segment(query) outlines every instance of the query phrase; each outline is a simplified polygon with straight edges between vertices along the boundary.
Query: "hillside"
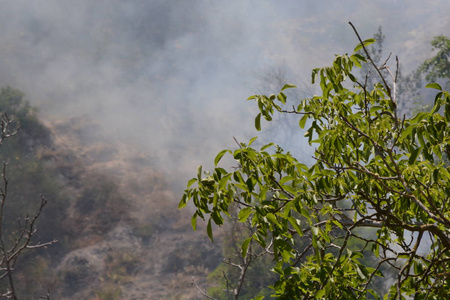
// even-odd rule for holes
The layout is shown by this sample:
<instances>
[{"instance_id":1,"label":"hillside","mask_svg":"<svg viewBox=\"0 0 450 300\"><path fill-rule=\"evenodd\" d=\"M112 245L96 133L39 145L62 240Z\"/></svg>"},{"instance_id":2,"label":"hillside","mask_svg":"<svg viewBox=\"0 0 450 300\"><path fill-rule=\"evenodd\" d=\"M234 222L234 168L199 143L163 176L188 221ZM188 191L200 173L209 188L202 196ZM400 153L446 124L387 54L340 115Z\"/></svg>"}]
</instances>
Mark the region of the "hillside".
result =
<instances>
[{"instance_id":1,"label":"hillside","mask_svg":"<svg viewBox=\"0 0 450 300\"><path fill-rule=\"evenodd\" d=\"M189 213L176 210L177 197L168 185L164 174L156 169L152 163L156 158L138 152L126 144L113 144L103 137L96 121L88 118L77 118L49 123L40 121L32 108L26 106L27 116L18 123L21 127L18 135L5 141L0 150L1 158L9 161L10 190L6 215L8 222L35 210L40 192L49 201L38 223L38 232L33 242L44 242L57 239L57 243L43 249L31 250L18 259L15 275L19 299L34 299L50 291L51 298L60 299L199 299L196 289L189 286L193 276L200 285L221 260L220 248L211 244L203 235L191 231ZM7 103L14 95L22 105L23 95L19 91L8 88L2 90L3 103ZM17 109L10 114L13 119L19 116ZM33 120L33 126L26 126L26 120ZM6 111L11 111L13 107L0 107Z\"/></svg>"}]
</instances>

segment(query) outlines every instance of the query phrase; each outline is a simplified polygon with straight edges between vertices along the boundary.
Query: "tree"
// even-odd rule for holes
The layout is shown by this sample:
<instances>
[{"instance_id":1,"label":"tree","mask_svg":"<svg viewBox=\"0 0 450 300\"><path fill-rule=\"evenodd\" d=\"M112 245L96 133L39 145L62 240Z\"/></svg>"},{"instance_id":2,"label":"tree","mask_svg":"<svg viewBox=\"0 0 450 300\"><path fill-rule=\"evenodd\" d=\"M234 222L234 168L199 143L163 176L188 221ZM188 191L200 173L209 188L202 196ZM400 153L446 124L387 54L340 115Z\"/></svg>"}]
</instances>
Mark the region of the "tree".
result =
<instances>
[{"instance_id":1,"label":"tree","mask_svg":"<svg viewBox=\"0 0 450 300\"><path fill-rule=\"evenodd\" d=\"M13 273L18 259L26 250L46 247L56 242L56 240L44 243L33 243L32 240L37 231L36 224L47 202L45 198L41 196L41 200L36 213L33 215L28 215L22 219L15 220L14 228L8 221L9 215L12 211L8 211L9 189L9 182L7 174L7 163L4 162L1 174L2 180L0 184L0 299L18 299L18 292L16 288ZM28 104L22 101L23 94L8 87L1 90L0 97L0 108L4 110L6 105L17 120L10 119L6 113L1 115L0 122L0 146L3 146L3 141L16 135L21 125L33 127L34 132L41 129L36 122L35 116ZM45 296L39 299L49 299L49 295Z\"/></svg>"},{"instance_id":2,"label":"tree","mask_svg":"<svg viewBox=\"0 0 450 300\"><path fill-rule=\"evenodd\" d=\"M286 97L285 90L296 86L286 84L278 94L252 96L248 99L257 102L260 112L255 119L255 128L260 129L261 117L269 121L275 113L298 115L300 128L307 128L304 134L310 144L315 146L314 163L310 166L302 164L288 152L271 143L259 149L252 148L253 138L246 144L241 142L237 150L222 149L214 159L215 169L203 173L201 165L197 171L197 176L189 181L179 205L184 208L190 200L196 208L191 220L194 230L199 217L207 222L207 235L213 240L213 223L220 226L233 210L237 209L239 222L249 222L252 228L242 240L241 251L243 257L251 259L257 251L267 253L277 265L271 270L279 276L271 287L274 296L283 299L358 299L370 297L381 300L380 291L373 288L374 278L395 274L385 297L389 299L443 299L449 297L450 283L450 167L444 158L450 154L450 94L434 82L426 87L438 89L433 106L429 111L419 113L409 118L398 115L397 90L397 72L391 72L386 63L382 67L389 72L387 76L374 62L366 47L375 39L362 40L351 23L359 41L353 54L337 55L330 67L319 68L312 71L312 83L318 81L323 94L301 100L293 110L285 110ZM374 67L378 81L371 90L354 75L355 68L361 68L365 62ZM218 165L223 155L232 155L239 165L229 172ZM234 298L239 297L239 290L235 290ZM361 48L365 55L357 53Z\"/></svg>"},{"instance_id":3,"label":"tree","mask_svg":"<svg viewBox=\"0 0 450 300\"><path fill-rule=\"evenodd\" d=\"M435 81L440 78L450 79L450 38L443 36L436 36L432 41L433 50L438 50L437 54L433 57L425 61L420 67L420 71L426 74L426 80L431 81Z\"/></svg>"},{"instance_id":4,"label":"tree","mask_svg":"<svg viewBox=\"0 0 450 300\"><path fill-rule=\"evenodd\" d=\"M297 121L288 114L280 114L273 116L274 118L264 130L264 141L259 141L259 143L264 143L266 141L270 141L287 148L292 149L292 151L297 150L299 143L301 143L301 137L296 137L296 129ZM269 68L256 74L258 81L256 93L261 94L265 94L274 90L278 90L282 88L287 81L288 83L287 77L292 78L295 74L290 73L287 66L281 66L279 67ZM304 84L305 88L303 89L291 89L287 91L286 107L291 107L296 104L295 99L303 98L312 96L314 93L312 89L306 84ZM307 82L297 77L294 77L297 82Z\"/></svg>"},{"instance_id":5,"label":"tree","mask_svg":"<svg viewBox=\"0 0 450 300\"><path fill-rule=\"evenodd\" d=\"M402 70L400 63L397 67L396 82L397 111L399 115L405 114L409 116L415 111L419 110L421 106L425 105L421 96L421 92L423 79L421 75L422 73L421 68L405 75ZM383 47L385 36L380 25L377 32L373 35L374 43L370 45L367 49L372 61L378 68L385 77L389 77L389 72L386 65L392 54L391 52L387 58L384 58ZM363 78L367 91L371 92L377 81L377 71L371 63L364 63L361 68L360 73ZM366 57L363 49L359 49L358 53Z\"/></svg>"},{"instance_id":6,"label":"tree","mask_svg":"<svg viewBox=\"0 0 450 300\"><path fill-rule=\"evenodd\" d=\"M383 32L381 26L379 26L378 31L373 35L374 43L367 47L366 49L375 65L382 70L384 76L389 74L386 69L382 68L384 62L382 60L384 56L383 49L384 41L386 37ZM367 85L367 88L371 89L377 82L376 71L372 64L363 63L361 67L360 72L364 79ZM365 53L363 49L360 49L357 53L365 57Z\"/></svg>"}]
</instances>

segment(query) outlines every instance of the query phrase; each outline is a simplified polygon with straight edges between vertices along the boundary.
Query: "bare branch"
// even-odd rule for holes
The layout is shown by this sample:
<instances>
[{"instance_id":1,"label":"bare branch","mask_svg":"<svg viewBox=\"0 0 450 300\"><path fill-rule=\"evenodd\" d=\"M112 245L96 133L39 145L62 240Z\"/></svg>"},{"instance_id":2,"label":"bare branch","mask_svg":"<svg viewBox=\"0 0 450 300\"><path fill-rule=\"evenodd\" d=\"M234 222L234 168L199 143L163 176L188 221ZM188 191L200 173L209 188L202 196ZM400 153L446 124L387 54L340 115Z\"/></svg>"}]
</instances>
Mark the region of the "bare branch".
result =
<instances>
[{"instance_id":1,"label":"bare branch","mask_svg":"<svg viewBox=\"0 0 450 300\"><path fill-rule=\"evenodd\" d=\"M197 284L195 280L195 278L193 275L192 280L190 286L195 286L199 293L201 294L208 299L217 300L219 300L215 298L210 296L200 288Z\"/></svg>"}]
</instances>

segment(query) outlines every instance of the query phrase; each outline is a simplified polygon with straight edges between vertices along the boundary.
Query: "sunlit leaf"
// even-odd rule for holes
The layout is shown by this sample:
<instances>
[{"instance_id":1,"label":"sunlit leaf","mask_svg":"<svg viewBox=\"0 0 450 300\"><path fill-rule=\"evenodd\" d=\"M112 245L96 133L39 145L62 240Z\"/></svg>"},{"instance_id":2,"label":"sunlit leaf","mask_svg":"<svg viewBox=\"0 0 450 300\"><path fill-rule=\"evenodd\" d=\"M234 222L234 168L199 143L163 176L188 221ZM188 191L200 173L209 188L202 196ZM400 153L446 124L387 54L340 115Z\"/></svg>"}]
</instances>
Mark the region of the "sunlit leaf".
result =
<instances>
[{"instance_id":1,"label":"sunlit leaf","mask_svg":"<svg viewBox=\"0 0 450 300\"><path fill-rule=\"evenodd\" d=\"M375 39L366 39L361 45L361 43L357 45L354 49L354 52L356 52L362 49L364 44L364 47L366 47L370 45L376 41Z\"/></svg>"},{"instance_id":2,"label":"sunlit leaf","mask_svg":"<svg viewBox=\"0 0 450 300\"><path fill-rule=\"evenodd\" d=\"M254 137L250 139L248 145L249 146L251 146L253 143L258 137Z\"/></svg>"},{"instance_id":3,"label":"sunlit leaf","mask_svg":"<svg viewBox=\"0 0 450 300\"><path fill-rule=\"evenodd\" d=\"M303 232L301 228L299 223L301 222L299 220L292 217L289 217L288 220L289 222L296 231L300 236L303 236Z\"/></svg>"},{"instance_id":4,"label":"sunlit leaf","mask_svg":"<svg viewBox=\"0 0 450 300\"><path fill-rule=\"evenodd\" d=\"M197 178L193 178L189 180L187 184L187 188L188 188L194 183L198 181L198 179Z\"/></svg>"},{"instance_id":5,"label":"sunlit leaf","mask_svg":"<svg viewBox=\"0 0 450 300\"><path fill-rule=\"evenodd\" d=\"M191 225L194 231L196 231L197 219L197 214L194 214L191 219Z\"/></svg>"},{"instance_id":6,"label":"sunlit leaf","mask_svg":"<svg viewBox=\"0 0 450 300\"><path fill-rule=\"evenodd\" d=\"M214 160L215 167L216 166L217 166L221 159L224 155L226 153L230 151L226 149L221 151L216 155L216 156Z\"/></svg>"},{"instance_id":7,"label":"sunlit leaf","mask_svg":"<svg viewBox=\"0 0 450 300\"><path fill-rule=\"evenodd\" d=\"M286 95L284 93L280 92L277 96L277 99L284 104L286 103L286 99L287 99Z\"/></svg>"},{"instance_id":8,"label":"sunlit leaf","mask_svg":"<svg viewBox=\"0 0 450 300\"><path fill-rule=\"evenodd\" d=\"M253 211L251 207L246 207L241 210L240 210L238 214L238 218L239 222L245 222L251 214Z\"/></svg>"},{"instance_id":9,"label":"sunlit leaf","mask_svg":"<svg viewBox=\"0 0 450 300\"><path fill-rule=\"evenodd\" d=\"M302 130L305 126L306 122L308 118L308 115L305 114L300 120L299 123L300 128L302 128Z\"/></svg>"},{"instance_id":10,"label":"sunlit leaf","mask_svg":"<svg viewBox=\"0 0 450 300\"><path fill-rule=\"evenodd\" d=\"M291 84L285 84L281 90L281 91L285 91L283 90L291 88L295 88L298 86Z\"/></svg>"},{"instance_id":11,"label":"sunlit leaf","mask_svg":"<svg viewBox=\"0 0 450 300\"><path fill-rule=\"evenodd\" d=\"M437 83L430 83L426 85L426 88L430 88L437 89L441 91L442 91L442 87Z\"/></svg>"},{"instance_id":12,"label":"sunlit leaf","mask_svg":"<svg viewBox=\"0 0 450 300\"><path fill-rule=\"evenodd\" d=\"M252 237L250 237L246 239L245 240L242 245L241 250L241 254L244 259L247 256L248 248L252 239Z\"/></svg>"},{"instance_id":13,"label":"sunlit leaf","mask_svg":"<svg viewBox=\"0 0 450 300\"><path fill-rule=\"evenodd\" d=\"M315 295L315 299L322 299L325 295L326 292L325 289L322 289L318 291L317 292Z\"/></svg>"},{"instance_id":14,"label":"sunlit leaf","mask_svg":"<svg viewBox=\"0 0 450 300\"><path fill-rule=\"evenodd\" d=\"M224 189L225 186L227 182L228 182L232 175L232 173L230 173L226 175L220 179L219 184L219 189Z\"/></svg>"}]
</instances>

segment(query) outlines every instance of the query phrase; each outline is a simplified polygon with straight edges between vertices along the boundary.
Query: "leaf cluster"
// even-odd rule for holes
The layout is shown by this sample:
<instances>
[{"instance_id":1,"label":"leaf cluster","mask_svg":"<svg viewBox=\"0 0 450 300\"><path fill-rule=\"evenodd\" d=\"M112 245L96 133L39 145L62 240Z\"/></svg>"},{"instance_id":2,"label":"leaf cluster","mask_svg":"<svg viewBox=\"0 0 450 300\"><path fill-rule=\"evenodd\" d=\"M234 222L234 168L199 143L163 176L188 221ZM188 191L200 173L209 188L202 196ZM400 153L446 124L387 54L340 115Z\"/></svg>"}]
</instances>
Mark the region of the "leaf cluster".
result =
<instances>
[{"instance_id":1,"label":"leaf cluster","mask_svg":"<svg viewBox=\"0 0 450 300\"><path fill-rule=\"evenodd\" d=\"M436 36L431 43L434 50L438 50L435 56L425 61L420 68L421 72L426 73L426 79L429 81L435 81L439 78L445 78L450 79L450 63L449 59L450 53L450 39L445 36Z\"/></svg>"},{"instance_id":2,"label":"leaf cluster","mask_svg":"<svg viewBox=\"0 0 450 300\"><path fill-rule=\"evenodd\" d=\"M200 166L196 177L191 179L179 205L181 209L191 200L196 209L192 218L192 224L195 230L198 217L208 222L207 234L213 240L212 224L222 225L232 206L237 205L239 222L249 222L252 230L242 244L242 256L246 256L251 242L271 255L276 264L273 270L280 278L271 286L274 296L281 299L358 299L369 297L381 299L380 293L372 288L373 278L383 276L382 269L386 267L396 274L391 289L385 294L385 299L403 299L408 296L418 299L432 299L446 295L449 289L450 211L448 204L450 192L450 167L446 160L450 153L450 94L434 82L426 87L437 89L433 108L409 118L398 118L395 90L396 78L392 77L390 86L385 76L374 64L380 81L371 90L353 74L354 69L373 61L365 48L375 40L360 41L352 55L337 55L331 66L312 70L312 83L319 82L322 94L301 100L292 111L285 110L286 96L282 91L296 86L286 84L277 95L254 95L248 99L257 102L260 112L255 119L255 128L261 130L261 117L270 122L274 113L291 113L299 117L299 127L306 128L305 136L315 149L313 166L304 165L288 152L271 143L255 150L252 145L256 138L251 139L248 144L240 143L238 150L227 149L218 153L214 161L216 167L210 172L203 172ZM232 172L218 166L223 155L231 155L238 165ZM366 251L370 251L376 259L372 263L364 262ZM425 253L420 248L426 238L432 245ZM356 239L361 247L355 249L349 246ZM364 234L366 229L376 230L375 236ZM366 57L358 53L361 48L367 53Z\"/></svg>"}]
</instances>

